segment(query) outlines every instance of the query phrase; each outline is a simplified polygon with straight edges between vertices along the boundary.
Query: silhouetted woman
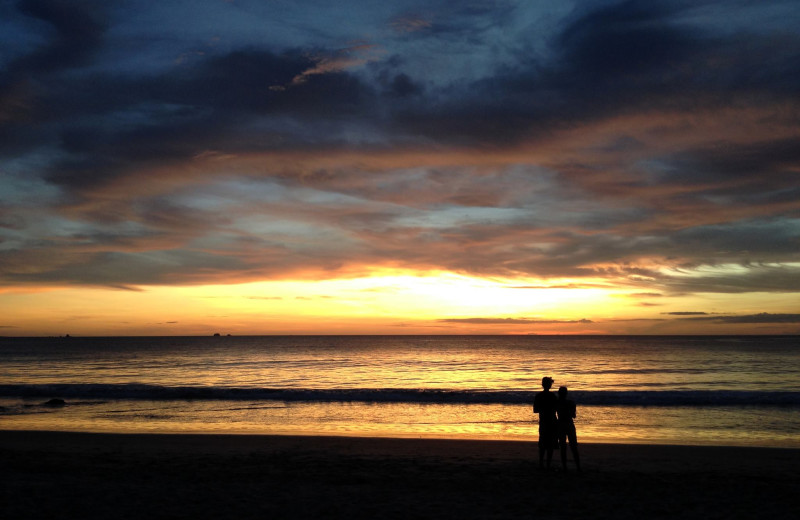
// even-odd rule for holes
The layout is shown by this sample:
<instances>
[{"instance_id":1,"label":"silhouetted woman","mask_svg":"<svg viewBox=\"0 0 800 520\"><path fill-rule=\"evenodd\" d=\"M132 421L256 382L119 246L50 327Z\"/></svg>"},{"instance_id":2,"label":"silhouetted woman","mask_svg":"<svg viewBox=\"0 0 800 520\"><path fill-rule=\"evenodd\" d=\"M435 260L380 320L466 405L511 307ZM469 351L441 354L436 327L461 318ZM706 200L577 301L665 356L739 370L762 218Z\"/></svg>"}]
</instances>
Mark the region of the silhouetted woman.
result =
<instances>
[{"instance_id":1,"label":"silhouetted woman","mask_svg":"<svg viewBox=\"0 0 800 520\"><path fill-rule=\"evenodd\" d=\"M566 386L561 386L558 391L558 400L556 406L557 413L558 435L561 457L563 471L567 472L567 439L569 439L569 444L577 470L580 471L580 462L577 443L576 429L573 420L576 416L576 407L575 402L567 398L568 390Z\"/></svg>"}]
</instances>

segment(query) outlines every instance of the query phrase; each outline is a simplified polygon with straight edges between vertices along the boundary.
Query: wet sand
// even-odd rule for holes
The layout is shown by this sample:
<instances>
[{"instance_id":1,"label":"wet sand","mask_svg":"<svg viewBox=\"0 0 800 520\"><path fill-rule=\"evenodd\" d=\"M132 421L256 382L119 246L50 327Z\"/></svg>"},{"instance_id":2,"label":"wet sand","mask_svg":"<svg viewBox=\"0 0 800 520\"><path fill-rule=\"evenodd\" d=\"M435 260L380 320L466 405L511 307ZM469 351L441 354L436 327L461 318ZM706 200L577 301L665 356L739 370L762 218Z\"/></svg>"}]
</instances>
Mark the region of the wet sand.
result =
<instances>
[{"instance_id":1,"label":"wet sand","mask_svg":"<svg viewBox=\"0 0 800 520\"><path fill-rule=\"evenodd\" d=\"M795 519L800 507L800 450L788 449L581 444L583 473L561 473L557 453L551 471L539 471L536 443L458 440L216 435L135 435L0 431L0 517L9 519L28 518L422 518L585 518L736 518Z\"/></svg>"}]
</instances>

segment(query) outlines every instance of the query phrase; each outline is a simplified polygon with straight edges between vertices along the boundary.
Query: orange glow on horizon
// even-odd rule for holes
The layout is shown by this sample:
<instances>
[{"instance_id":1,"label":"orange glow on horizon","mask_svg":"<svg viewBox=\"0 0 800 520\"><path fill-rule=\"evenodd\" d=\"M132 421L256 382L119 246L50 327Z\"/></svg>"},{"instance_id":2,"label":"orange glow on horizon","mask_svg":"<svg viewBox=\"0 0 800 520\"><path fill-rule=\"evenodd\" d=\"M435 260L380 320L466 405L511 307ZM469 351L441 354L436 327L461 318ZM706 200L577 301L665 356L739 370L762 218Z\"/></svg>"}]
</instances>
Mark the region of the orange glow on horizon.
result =
<instances>
[{"instance_id":1,"label":"orange glow on horizon","mask_svg":"<svg viewBox=\"0 0 800 520\"><path fill-rule=\"evenodd\" d=\"M418 273L384 269L366 277L309 281L290 280L220 285L142 287L134 291L99 288L69 287L7 290L0 302L0 311L4 316L2 335L205 335L215 333L242 335L275 334L617 334L792 333L792 324L768 327L738 326L722 330L706 322L670 317L668 311L711 307L727 313L751 311L747 308L731 308L723 294L656 298L650 293L637 294L631 287L610 287L602 280L536 280L486 279L445 272ZM779 309L789 301L771 294L747 299L752 308Z\"/></svg>"}]
</instances>

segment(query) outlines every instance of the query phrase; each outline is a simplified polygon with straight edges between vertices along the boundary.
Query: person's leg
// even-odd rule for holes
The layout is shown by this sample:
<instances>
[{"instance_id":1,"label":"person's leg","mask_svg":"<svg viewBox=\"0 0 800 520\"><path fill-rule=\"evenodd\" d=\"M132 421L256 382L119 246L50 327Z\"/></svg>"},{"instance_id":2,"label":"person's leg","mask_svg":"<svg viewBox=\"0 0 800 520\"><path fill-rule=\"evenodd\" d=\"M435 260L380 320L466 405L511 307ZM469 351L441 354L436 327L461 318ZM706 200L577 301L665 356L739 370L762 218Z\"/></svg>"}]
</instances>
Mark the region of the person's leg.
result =
<instances>
[{"instance_id":1,"label":"person's leg","mask_svg":"<svg viewBox=\"0 0 800 520\"><path fill-rule=\"evenodd\" d=\"M573 458L577 471L581 471L580 465L580 461L577 442L577 437L574 428L569 434L569 442L570 448L572 452ZM561 448L565 458L566 451L566 447Z\"/></svg>"},{"instance_id":2,"label":"person's leg","mask_svg":"<svg viewBox=\"0 0 800 520\"><path fill-rule=\"evenodd\" d=\"M539 454L539 468L544 470L544 465L546 446L546 429L540 422L539 429L539 438L538 442Z\"/></svg>"},{"instance_id":3,"label":"person's leg","mask_svg":"<svg viewBox=\"0 0 800 520\"><path fill-rule=\"evenodd\" d=\"M539 446L539 465L540 469L544 468L545 450L545 449L541 440L540 439Z\"/></svg>"}]
</instances>

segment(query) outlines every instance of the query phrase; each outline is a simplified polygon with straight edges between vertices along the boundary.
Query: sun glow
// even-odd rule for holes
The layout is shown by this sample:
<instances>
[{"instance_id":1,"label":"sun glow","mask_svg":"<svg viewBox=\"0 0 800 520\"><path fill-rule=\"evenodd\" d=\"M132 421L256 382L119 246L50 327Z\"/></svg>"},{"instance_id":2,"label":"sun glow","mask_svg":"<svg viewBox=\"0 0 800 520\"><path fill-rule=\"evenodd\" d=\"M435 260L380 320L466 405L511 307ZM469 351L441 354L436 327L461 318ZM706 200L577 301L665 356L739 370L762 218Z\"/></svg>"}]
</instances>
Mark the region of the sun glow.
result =
<instances>
[{"instance_id":1,"label":"sun glow","mask_svg":"<svg viewBox=\"0 0 800 520\"><path fill-rule=\"evenodd\" d=\"M367 277L316 281L280 281L186 289L187 294L208 294L208 298L222 298L222 306L230 309L245 310L257 309L284 312L289 311L294 315L335 315L340 314L422 318L472 315L487 316L527 314L531 316L570 317L594 307L608 296L608 291L594 288L573 288L569 289L525 286L518 280L484 279L443 272L431 273L423 275L397 272L387 272Z\"/></svg>"},{"instance_id":2,"label":"sun glow","mask_svg":"<svg viewBox=\"0 0 800 520\"><path fill-rule=\"evenodd\" d=\"M713 319L734 313L752 314L759 308L775 313L790 303L791 295L751 294L750 301L760 304L756 307L732 307L725 295L704 294L673 296L667 293L643 292L635 287L610 286L602 280L548 280L483 278L442 271L423 272L382 269L367 276L321 280L281 280L231 284L184 286L144 286L130 290L78 287L6 291L0 302L0 312L4 317L1 335L209 335L214 333L240 335L281 334L687 334L719 332L726 321ZM740 324L726 330L784 333L790 325ZM709 312L684 312L709 308Z\"/></svg>"},{"instance_id":3,"label":"sun glow","mask_svg":"<svg viewBox=\"0 0 800 520\"><path fill-rule=\"evenodd\" d=\"M497 323L483 323L480 329L488 333L519 332L518 326L509 328L511 318L533 323L575 322L591 315L598 307L615 303L606 289L567 287L561 281L552 287L525 280L485 279L446 272L420 273L384 270L367 277L310 281L290 280L223 285L143 287L136 291L95 288L57 288L34 295L23 292L8 294L3 302L6 315L16 317L14 327L4 333L39 334L207 334L217 332L240 334L391 333L470 333L476 332L474 320L499 319ZM47 330L42 330L42 311L49 316Z\"/></svg>"}]
</instances>

